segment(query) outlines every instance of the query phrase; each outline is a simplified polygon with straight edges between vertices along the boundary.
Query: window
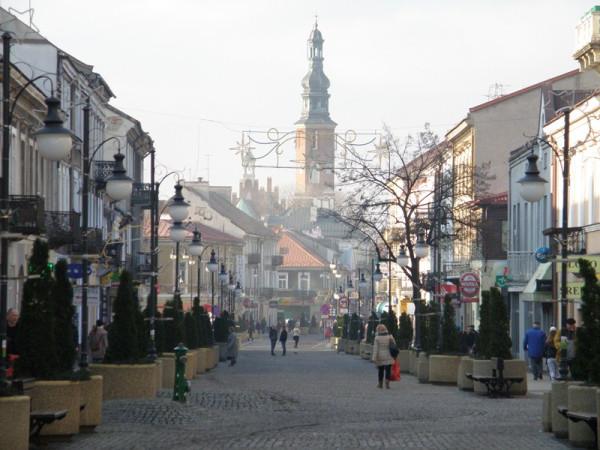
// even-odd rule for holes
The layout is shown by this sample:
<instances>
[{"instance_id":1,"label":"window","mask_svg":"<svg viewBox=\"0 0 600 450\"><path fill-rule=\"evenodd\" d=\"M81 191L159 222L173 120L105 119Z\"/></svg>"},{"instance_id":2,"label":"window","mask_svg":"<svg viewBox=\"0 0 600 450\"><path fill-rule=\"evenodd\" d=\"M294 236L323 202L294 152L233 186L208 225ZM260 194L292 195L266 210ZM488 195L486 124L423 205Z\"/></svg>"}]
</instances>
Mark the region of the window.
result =
<instances>
[{"instance_id":1,"label":"window","mask_svg":"<svg viewBox=\"0 0 600 450\"><path fill-rule=\"evenodd\" d=\"M278 289L288 289L288 273L278 273Z\"/></svg>"},{"instance_id":2,"label":"window","mask_svg":"<svg viewBox=\"0 0 600 450\"><path fill-rule=\"evenodd\" d=\"M310 289L310 273L306 272L300 272L298 275L298 286L299 290L301 290L306 291Z\"/></svg>"}]
</instances>

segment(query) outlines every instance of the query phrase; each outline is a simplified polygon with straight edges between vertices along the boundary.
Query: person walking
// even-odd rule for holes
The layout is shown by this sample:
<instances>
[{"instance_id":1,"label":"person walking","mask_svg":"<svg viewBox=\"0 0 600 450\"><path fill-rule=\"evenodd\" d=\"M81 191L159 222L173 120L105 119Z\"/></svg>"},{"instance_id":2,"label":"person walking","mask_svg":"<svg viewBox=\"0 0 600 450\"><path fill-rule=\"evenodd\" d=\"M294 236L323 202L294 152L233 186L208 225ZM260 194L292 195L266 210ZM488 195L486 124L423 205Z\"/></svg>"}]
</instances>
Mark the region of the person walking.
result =
<instances>
[{"instance_id":1,"label":"person walking","mask_svg":"<svg viewBox=\"0 0 600 450\"><path fill-rule=\"evenodd\" d=\"M229 334L227 340L227 359L230 360L230 366L234 366L236 364L238 353L238 341L237 337L235 333L235 329L232 325L229 330Z\"/></svg>"},{"instance_id":2,"label":"person walking","mask_svg":"<svg viewBox=\"0 0 600 450\"><path fill-rule=\"evenodd\" d=\"M558 349L555 341L557 332L557 328L553 326L549 329L549 334L545 342L544 355L546 358L546 363L548 370L549 375L552 381L556 381L559 377L560 378L558 369L557 358L557 351Z\"/></svg>"},{"instance_id":3,"label":"person walking","mask_svg":"<svg viewBox=\"0 0 600 450\"><path fill-rule=\"evenodd\" d=\"M283 326L279 337L279 340L281 344L282 348L282 356L286 356L286 343L288 336L287 330L285 326Z\"/></svg>"},{"instance_id":4,"label":"person walking","mask_svg":"<svg viewBox=\"0 0 600 450\"><path fill-rule=\"evenodd\" d=\"M274 352L276 345L278 337L278 334L276 328L272 325L269 330L269 337L271 345L271 355L275 357L275 352Z\"/></svg>"},{"instance_id":5,"label":"person walking","mask_svg":"<svg viewBox=\"0 0 600 450\"><path fill-rule=\"evenodd\" d=\"M534 380L542 379L543 365L542 360L544 353L546 338L545 332L540 329L540 323L536 321L528 331L526 332L523 344L523 348L528 354L531 364Z\"/></svg>"},{"instance_id":6,"label":"person walking","mask_svg":"<svg viewBox=\"0 0 600 450\"><path fill-rule=\"evenodd\" d=\"M394 359L391 354L390 350L396 347L396 343L393 337L388 332L387 328L383 323L376 326L376 335L374 341L372 353L372 360L378 368L378 388L383 388L383 383L384 373L385 371L385 385L388 390L390 387L391 369Z\"/></svg>"},{"instance_id":7,"label":"person walking","mask_svg":"<svg viewBox=\"0 0 600 450\"><path fill-rule=\"evenodd\" d=\"M254 340L253 336L254 332L254 325L252 321L250 321L248 328L248 340L251 342L255 341Z\"/></svg>"},{"instance_id":8,"label":"person walking","mask_svg":"<svg viewBox=\"0 0 600 450\"><path fill-rule=\"evenodd\" d=\"M97 320L95 325L90 332L88 336L88 342L91 355L93 362L97 363L103 361L105 356L108 345L108 341L107 332L104 327L104 324L102 320Z\"/></svg>"},{"instance_id":9,"label":"person walking","mask_svg":"<svg viewBox=\"0 0 600 450\"><path fill-rule=\"evenodd\" d=\"M297 349L298 347L300 336L300 330L298 326L296 325L293 330L294 349Z\"/></svg>"}]
</instances>

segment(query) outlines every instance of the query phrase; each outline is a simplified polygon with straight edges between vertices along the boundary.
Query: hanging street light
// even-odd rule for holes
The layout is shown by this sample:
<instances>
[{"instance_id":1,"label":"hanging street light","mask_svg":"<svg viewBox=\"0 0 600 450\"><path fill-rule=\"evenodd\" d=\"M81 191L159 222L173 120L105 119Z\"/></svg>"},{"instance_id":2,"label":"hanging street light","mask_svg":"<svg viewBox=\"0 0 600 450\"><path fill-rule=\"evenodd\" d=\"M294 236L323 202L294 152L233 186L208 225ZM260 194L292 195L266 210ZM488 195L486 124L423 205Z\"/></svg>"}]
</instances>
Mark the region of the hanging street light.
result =
<instances>
[{"instance_id":1,"label":"hanging street light","mask_svg":"<svg viewBox=\"0 0 600 450\"><path fill-rule=\"evenodd\" d=\"M109 197L116 201L124 200L131 197L133 185L133 181L130 177L126 175L126 169L124 168L123 161L125 156L119 152L114 155L115 163L111 175L106 180L106 192Z\"/></svg>"},{"instance_id":2,"label":"hanging street light","mask_svg":"<svg viewBox=\"0 0 600 450\"><path fill-rule=\"evenodd\" d=\"M525 173L525 176L517 181L520 185L520 195L525 201L532 202L537 202L544 196L546 188L547 182L545 179L540 176L540 172L537 166L538 155L532 154L527 157L528 162Z\"/></svg>"},{"instance_id":3,"label":"hanging street light","mask_svg":"<svg viewBox=\"0 0 600 450\"><path fill-rule=\"evenodd\" d=\"M183 226L181 222L180 222L175 221L172 225L170 229L170 239L174 242L179 243L184 241L186 236L187 232L186 228Z\"/></svg>"},{"instance_id":4,"label":"hanging street light","mask_svg":"<svg viewBox=\"0 0 600 450\"><path fill-rule=\"evenodd\" d=\"M396 259L396 263L401 266L406 266L410 263L410 259L406 252L405 247L406 246L402 245L398 256Z\"/></svg>"},{"instance_id":5,"label":"hanging street light","mask_svg":"<svg viewBox=\"0 0 600 450\"><path fill-rule=\"evenodd\" d=\"M425 241L425 233L422 229L418 234L418 239L415 246L414 251L416 257L419 258L424 258L428 256L429 254L429 247L427 243Z\"/></svg>"},{"instance_id":6,"label":"hanging street light","mask_svg":"<svg viewBox=\"0 0 600 450\"><path fill-rule=\"evenodd\" d=\"M168 209L168 213L171 217L173 221L184 221L188 216L189 205L184 199L182 192L183 186L178 182L175 186L175 195L169 200Z\"/></svg>"},{"instance_id":7,"label":"hanging street light","mask_svg":"<svg viewBox=\"0 0 600 450\"><path fill-rule=\"evenodd\" d=\"M73 145L72 134L69 130L63 127L63 121L60 116L59 112L60 102L56 97L50 96L45 101L48 109L46 118L44 120L45 126L34 133L38 150L43 157L52 161L59 161L68 157L71 151Z\"/></svg>"},{"instance_id":8,"label":"hanging street light","mask_svg":"<svg viewBox=\"0 0 600 450\"><path fill-rule=\"evenodd\" d=\"M367 282L365 278L364 272L362 272L360 277L358 285L359 285L359 288L363 289L367 287Z\"/></svg>"},{"instance_id":9,"label":"hanging street light","mask_svg":"<svg viewBox=\"0 0 600 450\"><path fill-rule=\"evenodd\" d=\"M376 282L382 281L383 275L380 269L380 263L377 263L376 265L376 269L373 275L373 280Z\"/></svg>"},{"instance_id":10,"label":"hanging street light","mask_svg":"<svg viewBox=\"0 0 600 450\"><path fill-rule=\"evenodd\" d=\"M197 257L201 255L203 251L203 247L201 239L201 235L200 231L196 228L193 233L193 238L191 242L188 246L188 251L191 256L193 256Z\"/></svg>"}]
</instances>

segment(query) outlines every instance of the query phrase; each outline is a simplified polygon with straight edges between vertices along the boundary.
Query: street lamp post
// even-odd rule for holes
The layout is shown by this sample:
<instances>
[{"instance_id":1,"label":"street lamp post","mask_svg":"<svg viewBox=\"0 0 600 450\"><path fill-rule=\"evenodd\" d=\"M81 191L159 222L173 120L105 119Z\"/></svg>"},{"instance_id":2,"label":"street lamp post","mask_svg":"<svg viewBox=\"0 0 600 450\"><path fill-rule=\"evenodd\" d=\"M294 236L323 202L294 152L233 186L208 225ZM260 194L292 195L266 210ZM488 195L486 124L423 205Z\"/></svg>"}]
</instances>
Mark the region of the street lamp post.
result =
<instances>
[{"instance_id":1,"label":"street lamp post","mask_svg":"<svg viewBox=\"0 0 600 450\"><path fill-rule=\"evenodd\" d=\"M10 212L9 196L10 192L10 130L15 106L19 98L32 83L43 78L53 82L48 76L41 75L29 80L16 94L12 104L10 99L11 85L11 64L10 45L12 37L8 31L2 34L3 55L2 106L2 177L0 184L0 199L3 212L0 222L0 231L3 235L0 239L0 394L8 391L8 385L6 381L7 359L6 351L7 345L7 326L6 322L8 293L8 240L3 236L8 230L8 216L5 212ZM46 159L56 161L63 159L70 154L72 146L72 134L64 128L59 112L60 101L52 95L45 100L48 109L44 127L37 131L35 135L39 153Z\"/></svg>"},{"instance_id":2,"label":"street lamp post","mask_svg":"<svg viewBox=\"0 0 600 450\"><path fill-rule=\"evenodd\" d=\"M99 143L90 157L90 98L88 97L83 108L83 170L82 203L81 248L82 258L81 317L80 356L79 366L83 369L87 368L88 364L87 344L88 322L88 294L89 276L88 272L89 260L88 250L89 180L92 161L103 145L112 140L116 140L118 147L118 153L114 155L115 162L111 176L106 179L106 193L115 201L125 200L131 196L133 180L126 175L126 171L123 165L124 156L120 151L120 140L115 137L110 137Z\"/></svg>"},{"instance_id":3,"label":"street lamp post","mask_svg":"<svg viewBox=\"0 0 600 450\"><path fill-rule=\"evenodd\" d=\"M201 285L200 281L201 277L201 257L205 249L202 244L201 236L201 232L196 228L193 233L193 238L191 242L188 247L188 251L192 259L195 255L197 258L197 294L198 300L200 300L201 290Z\"/></svg>"},{"instance_id":4,"label":"street lamp post","mask_svg":"<svg viewBox=\"0 0 600 450\"><path fill-rule=\"evenodd\" d=\"M212 248L209 263L208 261L207 267L211 274L211 314L214 318L215 298L215 292L214 279L215 273L218 268L218 264L216 260L215 250Z\"/></svg>"},{"instance_id":5,"label":"street lamp post","mask_svg":"<svg viewBox=\"0 0 600 450\"><path fill-rule=\"evenodd\" d=\"M415 307L415 350L420 351L421 338L420 333L420 322L419 318L421 307L421 288L419 281L415 282L413 280L413 303ZM415 257L413 262L414 266L412 272L418 276L419 272L420 260L428 256L429 252L429 247L425 240L425 233L423 229L420 229L417 234L417 241L414 247L414 255Z\"/></svg>"},{"instance_id":6,"label":"street lamp post","mask_svg":"<svg viewBox=\"0 0 600 450\"><path fill-rule=\"evenodd\" d=\"M562 210L561 237L560 241L561 247L560 302L561 328L561 335L566 337L567 329L568 301L567 296L568 228L569 189L570 167L569 141L570 135L570 108L566 106L563 110L564 126L564 139L562 156L563 160L562 169ZM537 202L543 197L547 181L541 177L537 164L538 156L532 153L527 159L528 163L524 177L519 180L521 197L527 202ZM566 379L569 371L567 361L566 349L561 346L561 354L559 370L562 379ZM537 139L544 142L557 154L554 148L546 140Z\"/></svg>"},{"instance_id":7,"label":"street lamp post","mask_svg":"<svg viewBox=\"0 0 600 450\"><path fill-rule=\"evenodd\" d=\"M375 262L372 258L372 272L371 277L372 281L371 292L371 311L374 312L375 310L375 282L380 282L384 276L381 271L379 262L377 263L375 269Z\"/></svg>"},{"instance_id":8,"label":"street lamp post","mask_svg":"<svg viewBox=\"0 0 600 450\"><path fill-rule=\"evenodd\" d=\"M361 290L362 290L367 286L367 282L364 275L364 272L361 273L360 268L358 272L359 273L358 290L358 310L359 318L361 315L361 299L362 301Z\"/></svg>"},{"instance_id":9,"label":"street lamp post","mask_svg":"<svg viewBox=\"0 0 600 450\"><path fill-rule=\"evenodd\" d=\"M225 281L226 283L228 277L227 272L226 272L224 263L221 264L221 269L219 274L220 288L220 297L219 306L220 314L224 308L223 301L224 303L223 294L224 289Z\"/></svg>"}]
</instances>

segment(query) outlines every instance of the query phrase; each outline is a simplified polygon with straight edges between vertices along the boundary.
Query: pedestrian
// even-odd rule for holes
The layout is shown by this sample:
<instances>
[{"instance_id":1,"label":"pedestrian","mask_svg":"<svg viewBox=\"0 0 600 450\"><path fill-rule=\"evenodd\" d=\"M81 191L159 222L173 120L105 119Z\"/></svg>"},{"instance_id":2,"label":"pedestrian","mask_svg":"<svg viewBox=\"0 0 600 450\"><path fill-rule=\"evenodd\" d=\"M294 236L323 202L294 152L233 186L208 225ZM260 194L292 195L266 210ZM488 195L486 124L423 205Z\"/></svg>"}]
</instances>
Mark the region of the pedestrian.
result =
<instances>
[{"instance_id":1,"label":"pedestrian","mask_svg":"<svg viewBox=\"0 0 600 450\"><path fill-rule=\"evenodd\" d=\"M95 325L90 332L88 338L88 344L90 349L92 360L94 363L102 362L104 359L108 345L108 341L107 332L104 327L104 324L102 320L97 320Z\"/></svg>"},{"instance_id":2,"label":"pedestrian","mask_svg":"<svg viewBox=\"0 0 600 450\"><path fill-rule=\"evenodd\" d=\"M557 346L555 341L557 332L557 328L553 326L550 326L549 334L545 342L544 355L546 358L546 363L548 370L549 375L552 381L556 381L559 377L558 366L556 356L557 358Z\"/></svg>"},{"instance_id":3,"label":"pedestrian","mask_svg":"<svg viewBox=\"0 0 600 450\"><path fill-rule=\"evenodd\" d=\"M300 336L300 330L298 326L296 325L293 330L292 333L293 333L294 347L296 350L298 347Z\"/></svg>"},{"instance_id":4,"label":"pedestrian","mask_svg":"<svg viewBox=\"0 0 600 450\"><path fill-rule=\"evenodd\" d=\"M234 366L236 364L238 353L238 341L237 336L235 333L235 329L232 325L229 329L229 334L227 340L227 359L230 360L230 366Z\"/></svg>"},{"instance_id":5,"label":"pedestrian","mask_svg":"<svg viewBox=\"0 0 600 450\"><path fill-rule=\"evenodd\" d=\"M271 345L271 355L275 357L275 352L274 352L278 337L278 333L276 328L272 325L269 330L269 337Z\"/></svg>"},{"instance_id":6,"label":"pedestrian","mask_svg":"<svg viewBox=\"0 0 600 450\"><path fill-rule=\"evenodd\" d=\"M469 325L467 332L465 336L465 343L467 352L469 355L473 355L475 353L476 349L476 344L479 336L475 329L474 325Z\"/></svg>"},{"instance_id":7,"label":"pedestrian","mask_svg":"<svg viewBox=\"0 0 600 450\"><path fill-rule=\"evenodd\" d=\"M566 338L566 362L572 377L573 375L573 365L576 355L576 340L577 328L575 319L569 317L566 321L566 329L563 338L567 337Z\"/></svg>"},{"instance_id":8,"label":"pedestrian","mask_svg":"<svg viewBox=\"0 0 600 450\"><path fill-rule=\"evenodd\" d=\"M282 356L286 356L286 343L288 336L287 330L285 326L283 326L279 337L279 340L281 344L282 348Z\"/></svg>"},{"instance_id":9,"label":"pedestrian","mask_svg":"<svg viewBox=\"0 0 600 450\"><path fill-rule=\"evenodd\" d=\"M543 362L542 360L544 353L546 339L546 335L544 331L540 329L540 323L536 321L528 331L526 332L523 344L523 348L528 354L531 364L534 380L542 379L543 367Z\"/></svg>"},{"instance_id":10,"label":"pedestrian","mask_svg":"<svg viewBox=\"0 0 600 450\"><path fill-rule=\"evenodd\" d=\"M254 326L253 322L250 322L248 328L248 340L252 342L254 341L253 336L254 330Z\"/></svg>"},{"instance_id":11,"label":"pedestrian","mask_svg":"<svg viewBox=\"0 0 600 450\"><path fill-rule=\"evenodd\" d=\"M18 311L14 308L10 308L7 313L6 321L7 325L6 332L6 340L7 338L6 346L8 355L18 355L19 353L17 349L17 343L18 325L19 315Z\"/></svg>"},{"instance_id":12,"label":"pedestrian","mask_svg":"<svg viewBox=\"0 0 600 450\"><path fill-rule=\"evenodd\" d=\"M378 383L377 387L381 389L383 386L384 371L385 372L386 388L390 389L391 367L394 361L391 352L396 348L396 343L393 337L388 332L387 328L383 323L376 326L376 335L374 341L372 353L372 360L378 368Z\"/></svg>"}]
</instances>

